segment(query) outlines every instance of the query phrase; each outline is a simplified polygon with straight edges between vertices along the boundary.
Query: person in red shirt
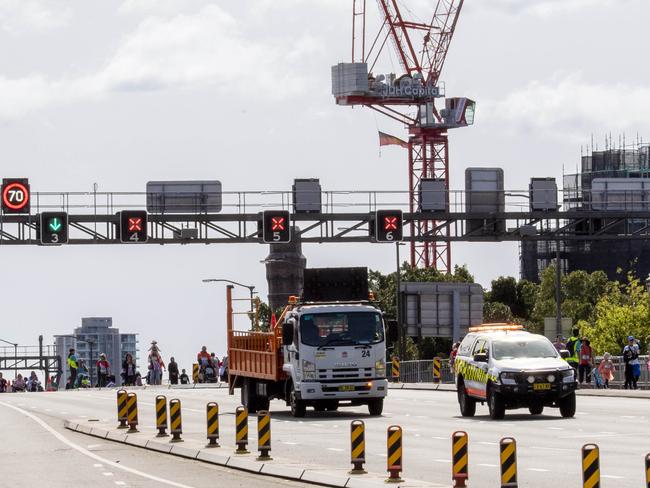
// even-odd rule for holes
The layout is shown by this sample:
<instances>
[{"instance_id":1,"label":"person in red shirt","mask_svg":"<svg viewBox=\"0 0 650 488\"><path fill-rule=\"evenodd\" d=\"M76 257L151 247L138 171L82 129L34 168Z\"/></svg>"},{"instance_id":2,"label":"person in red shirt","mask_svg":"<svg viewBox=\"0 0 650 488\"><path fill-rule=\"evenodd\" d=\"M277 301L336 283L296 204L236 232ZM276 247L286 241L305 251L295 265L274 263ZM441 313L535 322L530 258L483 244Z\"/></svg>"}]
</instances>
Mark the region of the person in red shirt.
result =
<instances>
[{"instance_id":1,"label":"person in red shirt","mask_svg":"<svg viewBox=\"0 0 650 488\"><path fill-rule=\"evenodd\" d=\"M587 385L591 383L591 371L594 365L593 351L590 345L590 341L585 337L583 337L579 354L579 365L578 369L579 375L579 379L580 385L586 380Z\"/></svg>"},{"instance_id":2,"label":"person in red shirt","mask_svg":"<svg viewBox=\"0 0 650 488\"><path fill-rule=\"evenodd\" d=\"M110 363L108 362L104 353L100 353L99 359L96 363L97 375L98 379L97 386L100 387L105 387L108 381L108 377L110 373Z\"/></svg>"}]
</instances>

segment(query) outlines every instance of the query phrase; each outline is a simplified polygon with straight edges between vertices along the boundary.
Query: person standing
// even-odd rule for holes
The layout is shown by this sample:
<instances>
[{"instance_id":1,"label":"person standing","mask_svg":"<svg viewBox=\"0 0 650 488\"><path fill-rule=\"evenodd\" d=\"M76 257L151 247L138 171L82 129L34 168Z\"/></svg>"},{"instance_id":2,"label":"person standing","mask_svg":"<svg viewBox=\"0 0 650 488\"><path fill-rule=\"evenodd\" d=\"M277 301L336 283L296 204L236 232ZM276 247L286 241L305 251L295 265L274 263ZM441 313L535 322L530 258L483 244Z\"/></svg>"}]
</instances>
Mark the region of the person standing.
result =
<instances>
[{"instance_id":1,"label":"person standing","mask_svg":"<svg viewBox=\"0 0 650 488\"><path fill-rule=\"evenodd\" d=\"M182 373L180 376L180 383L183 384L190 384L189 376L186 374L186 370L184 369L182 369Z\"/></svg>"},{"instance_id":2,"label":"person standing","mask_svg":"<svg viewBox=\"0 0 650 488\"><path fill-rule=\"evenodd\" d=\"M174 357L171 357L167 368L169 375L169 380L170 384L174 385L178 385L179 375L178 366L176 362L175 361Z\"/></svg>"},{"instance_id":3,"label":"person standing","mask_svg":"<svg viewBox=\"0 0 650 488\"><path fill-rule=\"evenodd\" d=\"M603 387L608 390L610 381L614 379L615 365L614 365L609 352L605 352L603 358L598 367L598 371L600 374L604 382Z\"/></svg>"},{"instance_id":4,"label":"person standing","mask_svg":"<svg viewBox=\"0 0 650 488\"><path fill-rule=\"evenodd\" d=\"M7 389L7 380L3 378L3 375L1 371L0 373L0 393L5 393Z\"/></svg>"},{"instance_id":5,"label":"person standing","mask_svg":"<svg viewBox=\"0 0 650 488\"><path fill-rule=\"evenodd\" d=\"M572 328L572 335L569 339L566 344L566 349L569 353L569 357L565 359L571 367L572 366L577 372L580 361L581 340L579 336L579 328Z\"/></svg>"},{"instance_id":6,"label":"person standing","mask_svg":"<svg viewBox=\"0 0 650 488\"><path fill-rule=\"evenodd\" d=\"M78 367L77 358L75 354L75 349L71 348L67 357L67 363L69 368L70 384L73 389L76 386L77 372Z\"/></svg>"},{"instance_id":7,"label":"person standing","mask_svg":"<svg viewBox=\"0 0 650 488\"><path fill-rule=\"evenodd\" d=\"M559 352L566 349L566 345L564 339L562 335L557 335L556 338L555 342L553 342L553 345L558 352Z\"/></svg>"},{"instance_id":8,"label":"person standing","mask_svg":"<svg viewBox=\"0 0 650 488\"><path fill-rule=\"evenodd\" d=\"M628 336L628 343L623 350L623 358L625 365L625 380L624 389L638 389L637 382L638 378L635 374L635 366L640 370L639 359L638 361L639 353L639 349L638 344L636 344L634 336Z\"/></svg>"},{"instance_id":9,"label":"person standing","mask_svg":"<svg viewBox=\"0 0 650 488\"><path fill-rule=\"evenodd\" d=\"M122 367L123 382L124 386L135 386L136 372L135 363L131 354L127 353L123 362Z\"/></svg>"},{"instance_id":10,"label":"person standing","mask_svg":"<svg viewBox=\"0 0 650 488\"><path fill-rule=\"evenodd\" d=\"M148 363L149 374L148 376L150 380L149 384L154 385L160 385L162 381L162 372L164 368L164 364L156 341L152 341L149 355L148 359L149 365Z\"/></svg>"},{"instance_id":11,"label":"person standing","mask_svg":"<svg viewBox=\"0 0 650 488\"><path fill-rule=\"evenodd\" d=\"M105 387L108 381L107 380L110 373L110 363L108 362L105 354L101 352L99 359L96 363L96 367L98 380L97 385L99 387Z\"/></svg>"},{"instance_id":12,"label":"person standing","mask_svg":"<svg viewBox=\"0 0 650 488\"><path fill-rule=\"evenodd\" d=\"M590 341L585 337L583 337L581 343L579 358L579 381L581 385L585 379L587 384L591 384L591 371L594 364L593 351L590 345Z\"/></svg>"}]
</instances>

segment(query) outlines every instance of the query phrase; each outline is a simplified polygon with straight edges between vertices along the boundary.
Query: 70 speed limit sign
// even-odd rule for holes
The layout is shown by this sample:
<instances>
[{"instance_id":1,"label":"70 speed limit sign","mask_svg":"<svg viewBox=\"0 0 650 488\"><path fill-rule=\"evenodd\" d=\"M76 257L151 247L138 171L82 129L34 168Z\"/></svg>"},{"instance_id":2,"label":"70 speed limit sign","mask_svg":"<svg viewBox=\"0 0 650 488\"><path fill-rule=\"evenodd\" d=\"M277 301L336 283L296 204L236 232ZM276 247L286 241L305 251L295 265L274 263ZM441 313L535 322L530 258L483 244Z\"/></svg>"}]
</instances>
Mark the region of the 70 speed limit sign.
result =
<instances>
[{"instance_id":1,"label":"70 speed limit sign","mask_svg":"<svg viewBox=\"0 0 650 488\"><path fill-rule=\"evenodd\" d=\"M19 179L5 179L3 181L1 193L2 211L5 214L26 214L30 213L30 191L29 182L27 178Z\"/></svg>"}]
</instances>

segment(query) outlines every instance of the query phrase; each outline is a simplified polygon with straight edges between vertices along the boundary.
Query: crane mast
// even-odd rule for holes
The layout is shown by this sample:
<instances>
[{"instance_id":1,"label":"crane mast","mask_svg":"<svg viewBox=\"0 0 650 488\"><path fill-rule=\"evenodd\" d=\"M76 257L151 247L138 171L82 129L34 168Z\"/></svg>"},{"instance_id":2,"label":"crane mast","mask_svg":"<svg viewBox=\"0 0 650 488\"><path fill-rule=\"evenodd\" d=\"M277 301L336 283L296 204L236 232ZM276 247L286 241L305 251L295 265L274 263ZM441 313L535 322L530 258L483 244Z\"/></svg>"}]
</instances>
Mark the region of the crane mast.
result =
<instances>
[{"instance_id":1,"label":"crane mast","mask_svg":"<svg viewBox=\"0 0 650 488\"><path fill-rule=\"evenodd\" d=\"M422 183L434 181L433 186L444 192L444 211L449 211L449 158L448 129L473 125L475 102L466 98L446 98L444 108L439 111L435 103L437 98L445 98L445 90L440 78L463 5L465 0L431 0L432 12L429 23L422 21L399 0L377 0L382 22L377 34L367 40L367 0L353 0L352 31L352 63L342 63L332 68L333 93L339 105L360 105L368 107L407 126L409 131L408 152L409 211L422 211L421 198ZM411 242L410 259L412 266L432 267L444 273L451 270L451 251L449 243L449 228L438 224L433 213L431 220L410 221L411 236L425 237L424 242ZM373 75L389 40L393 47L403 73ZM416 106L416 115L411 114Z\"/></svg>"}]
</instances>

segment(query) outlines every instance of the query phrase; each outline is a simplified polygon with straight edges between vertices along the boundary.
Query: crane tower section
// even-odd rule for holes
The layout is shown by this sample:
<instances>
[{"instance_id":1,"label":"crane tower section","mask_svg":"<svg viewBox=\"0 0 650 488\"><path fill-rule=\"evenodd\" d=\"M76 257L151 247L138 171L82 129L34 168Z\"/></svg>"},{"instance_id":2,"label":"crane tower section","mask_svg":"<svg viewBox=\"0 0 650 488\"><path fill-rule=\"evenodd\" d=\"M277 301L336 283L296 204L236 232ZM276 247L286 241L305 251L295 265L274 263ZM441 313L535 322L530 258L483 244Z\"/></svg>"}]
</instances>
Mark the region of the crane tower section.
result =
<instances>
[{"instance_id":1,"label":"crane tower section","mask_svg":"<svg viewBox=\"0 0 650 488\"><path fill-rule=\"evenodd\" d=\"M332 67L332 92L338 105L349 106L359 105L368 107L405 125L409 129L408 152L408 177L411 212L422 211L422 181L437 180L436 188L444 188L448 212L449 163L448 130L473 125L476 103L468 98L446 97L444 84L439 81L464 0L429 0L430 9L426 14L427 21L406 6L405 1L391 0L378 0L380 27L375 35L369 36L367 30L367 0L352 0L352 58L350 63L340 63ZM449 228L438 224L433 213L430 220L411 221L410 226L411 237L420 237L422 242L411 241L410 260L413 266L432 267L446 273L451 267L451 251L449 243ZM389 42L393 47L402 71L398 73L378 73L379 65Z\"/></svg>"}]
</instances>

